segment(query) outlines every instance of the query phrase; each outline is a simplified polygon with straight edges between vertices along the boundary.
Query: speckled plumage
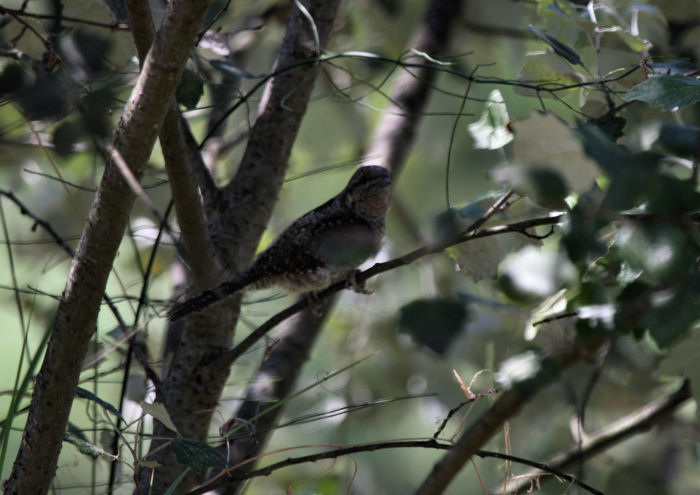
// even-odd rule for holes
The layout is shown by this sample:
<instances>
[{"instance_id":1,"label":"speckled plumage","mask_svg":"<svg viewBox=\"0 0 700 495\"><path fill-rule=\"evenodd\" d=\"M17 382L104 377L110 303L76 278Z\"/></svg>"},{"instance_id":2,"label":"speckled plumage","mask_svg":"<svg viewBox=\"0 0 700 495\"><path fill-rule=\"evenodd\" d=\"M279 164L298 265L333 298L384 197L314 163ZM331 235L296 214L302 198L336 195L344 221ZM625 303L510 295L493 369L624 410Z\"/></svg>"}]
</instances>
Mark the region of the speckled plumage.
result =
<instances>
[{"instance_id":1,"label":"speckled plumage","mask_svg":"<svg viewBox=\"0 0 700 495\"><path fill-rule=\"evenodd\" d=\"M173 321L206 308L225 297L245 289L261 289L278 286L287 292L296 293L320 290L347 276L365 260L379 250L385 229L385 216L388 208L391 182L386 169L379 166L366 166L358 169L343 190L336 196L298 219L283 231L275 241L255 259L251 267L233 279L173 307L167 316Z\"/></svg>"}]
</instances>

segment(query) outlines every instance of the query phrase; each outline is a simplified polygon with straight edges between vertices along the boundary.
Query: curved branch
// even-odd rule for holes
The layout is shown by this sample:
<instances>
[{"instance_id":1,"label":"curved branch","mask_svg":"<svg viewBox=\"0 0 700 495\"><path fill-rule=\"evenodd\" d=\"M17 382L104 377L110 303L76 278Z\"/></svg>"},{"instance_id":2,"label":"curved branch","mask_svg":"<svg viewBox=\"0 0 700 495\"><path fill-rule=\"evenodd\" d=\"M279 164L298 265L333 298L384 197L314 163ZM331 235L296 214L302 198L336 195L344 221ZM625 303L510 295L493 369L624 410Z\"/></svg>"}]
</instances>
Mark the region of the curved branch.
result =
<instances>
[{"instance_id":1,"label":"curved branch","mask_svg":"<svg viewBox=\"0 0 700 495\"><path fill-rule=\"evenodd\" d=\"M440 442L434 438L425 440L405 440L380 442L342 447L330 451L293 458L289 458L253 471L245 472L237 472L238 465L230 468L217 475L217 479L213 479L209 482L189 492L185 495L200 495L223 485L223 476L230 480L240 481L262 476L268 476L275 471L290 466L311 463L326 459L335 459L339 457L358 453L400 448L423 448L441 450L449 450L454 446L450 443ZM595 495L602 495L601 492L572 476L552 468L546 465L515 456L490 451L478 450L477 455L482 458L495 458L534 467L546 472L584 489Z\"/></svg>"}]
</instances>

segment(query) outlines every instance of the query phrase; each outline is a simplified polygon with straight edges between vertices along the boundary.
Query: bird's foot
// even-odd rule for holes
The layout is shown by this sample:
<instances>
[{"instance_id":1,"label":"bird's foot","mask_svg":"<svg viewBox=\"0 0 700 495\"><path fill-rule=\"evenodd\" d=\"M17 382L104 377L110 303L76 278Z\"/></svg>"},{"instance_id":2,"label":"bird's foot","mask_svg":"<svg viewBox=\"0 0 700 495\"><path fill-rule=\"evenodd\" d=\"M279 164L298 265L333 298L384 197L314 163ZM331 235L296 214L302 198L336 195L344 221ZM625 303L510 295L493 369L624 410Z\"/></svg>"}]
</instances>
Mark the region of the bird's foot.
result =
<instances>
[{"instance_id":1,"label":"bird's foot","mask_svg":"<svg viewBox=\"0 0 700 495\"><path fill-rule=\"evenodd\" d=\"M322 316L322 312L323 300L319 299L317 291L311 291L306 294L308 305L308 309L314 316L318 318L318 317Z\"/></svg>"},{"instance_id":2,"label":"bird's foot","mask_svg":"<svg viewBox=\"0 0 700 495\"><path fill-rule=\"evenodd\" d=\"M357 276L360 272L360 270L354 270L349 274L347 282L347 287L352 290L360 294L369 295L373 294L373 291L366 288L365 285L365 281L359 282L358 283Z\"/></svg>"}]
</instances>

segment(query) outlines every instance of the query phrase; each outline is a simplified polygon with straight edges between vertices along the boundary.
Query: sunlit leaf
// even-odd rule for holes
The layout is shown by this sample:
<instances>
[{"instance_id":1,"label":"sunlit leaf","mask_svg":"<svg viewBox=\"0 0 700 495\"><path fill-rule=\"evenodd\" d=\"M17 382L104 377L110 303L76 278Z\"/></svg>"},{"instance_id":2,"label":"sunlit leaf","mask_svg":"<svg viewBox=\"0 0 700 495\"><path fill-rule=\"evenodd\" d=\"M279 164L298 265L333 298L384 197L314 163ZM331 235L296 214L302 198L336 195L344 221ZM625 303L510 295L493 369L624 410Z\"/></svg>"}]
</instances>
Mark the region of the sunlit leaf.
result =
<instances>
[{"instance_id":1,"label":"sunlit leaf","mask_svg":"<svg viewBox=\"0 0 700 495\"><path fill-rule=\"evenodd\" d=\"M475 148L486 149L492 150L501 148L509 143L513 140L513 134L507 126L510 120L505 102L499 90L493 90L489 95L487 102L480 118L477 122L468 125L468 130L475 142Z\"/></svg>"},{"instance_id":2,"label":"sunlit leaf","mask_svg":"<svg viewBox=\"0 0 700 495\"><path fill-rule=\"evenodd\" d=\"M509 389L521 382L535 377L541 368L540 355L534 351L526 351L526 352L513 356L503 361L496 375L496 380L501 384L504 389Z\"/></svg>"},{"instance_id":3,"label":"sunlit leaf","mask_svg":"<svg viewBox=\"0 0 700 495\"><path fill-rule=\"evenodd\" d=\"M505 294L516 301L529 302L537 302L555 293L566 285L572 283L576 275L576 271L571 263L562 252L536 248L532 246L527 246L517 252L506 257L500 268L501 272L499 283L501 288Z\"/></svg>"},{"instance_id":4,"label":"sunlit leaf","mask_svg":"<svg viewBox=\"0 0 700 495\"><path fill-rule=\"evenodd\" d=\"M537 245L542 244L540 240L531 238L520 233L506 233L496 236L491 236L467 241L448 248L448 254L456 261L460 274L465 276L476 282L483 280L494 282L498 279L498 268L507 253L514 252L526 245L531 244ZM489 194L472 202L461 208L457 212L462 221L458 223L458 228L463 231L471 224L482 217L498 196L494 194ZM529 217L532 213L532 208L525 199L511 206L507 211L494 214L490 219L490 224L500 224L518 221Z\"/></svg>"},{"instance_id":5,"label":"sunlit leaf","mask_svg":"<svg viewBox=\"0 0 700 495\"><path fill-rule=\"evenodd\" d=\"M620 256L634 269L642 271L644 279L654 284L663 283L670 283L675 279L685 275L699 253L697 248L689 238L686 231L675 226L664 224L657 224L647 225L639 223L628 223L620 227L617 233L614 244L619 251Z\"/></svg>"}]
</instances>

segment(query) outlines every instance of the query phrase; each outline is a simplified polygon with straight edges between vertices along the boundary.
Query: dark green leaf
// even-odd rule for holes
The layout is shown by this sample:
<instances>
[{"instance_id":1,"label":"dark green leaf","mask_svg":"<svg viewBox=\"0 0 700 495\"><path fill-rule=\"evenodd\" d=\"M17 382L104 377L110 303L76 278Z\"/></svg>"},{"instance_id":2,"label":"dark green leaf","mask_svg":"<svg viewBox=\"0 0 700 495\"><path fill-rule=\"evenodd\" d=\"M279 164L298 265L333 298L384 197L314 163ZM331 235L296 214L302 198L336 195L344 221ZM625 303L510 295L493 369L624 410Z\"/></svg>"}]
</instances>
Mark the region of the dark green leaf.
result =
<instances>
[{"instance_id":1,"label":"dark green leaf","mask_svg":"<svg viewBox=\"0 0 700 495\"><path fill-rule=\"evenodd\" d=\"M208 468L215 467L225 467L226 461L224 455L215 448L203 442L191 439L183 438L172 439L171 446L179 463L186 465L197 471L201 471Z\"/></svg>"},{"instance_id":2,"label":"dark green leaf","mask_svg":"<svg viewBox=\"0 0 700 495\"><path fill-rule=\"evenodd\" d=\"M111 42L109 38L95 33L81 30L78 30L73 33L75 44L82 56L81 65L86 67L92 72L99 72L105 68L104 61L111 47Z\"/></svg>"},{"instance_id":3,"label":"dark green leaf","mask_svg":"<svg viewBox=\"0 0 700 495\"><path fill-rule=\"evenodd\" d=\"M554 37L532 25L528 25L527 27L533 34L546 43L553 49L555 53L562 57L572 64L577 65L583 65L579 55L574 49L558 40Z\"/></svg>"},{"instance_id":4,"label":"dark green leaf","mask_svg":"<svg viewBox=\"0 0 700 495\"><path fill-rule=\"evenodd\" d=\"M509 186L519 193L527 196L538 205L553 210L564 210L568 208L565 199L569 193L567 184L560 174L551 167L541 166L511 166L499 170L495 174L498 178L507 182Z\"/></svg>"},{"instance_id":5,"label":"dark green leaf","mask_svg":"<svg viewBox=\"0 0 700 495\"><path fill-rule=\"evenodd\" d=\"M618 116L607 114L600 116L600 117L588 120L588 123L595 126L611 141L615 141L624 135L623 130L627 120Z\"/></svg>"},{"instance_id":6,"label":"dark green leaf","mask_svg":"<svg viewBox=\"0 0 700 495\"><path fill-rule=\"evenodd\" d=\"M658 167L661 156L651 152L631 153L624 148L609 141L598 128L588 124L578 126L577 131L583 142L586 153L597 162L602 170L610 179L610 184L601 207L604 211L618 211L632 208L639 205L649 197L658 182Z\"/></svg>"},{"instance_id":7,"label":"dark green leaf","mask_svg":"<svg viewBox=\"0 0 700 495\"><path fill-rule=\"evenodd\" d=\"M598 214L603 195L602 191L597 186L589 191L579 196L577 203L569 213L569 220L565 226L565 230L562 240L562 245L566 249L569 259L574 263L587 267L592 260L605 254L606 246L599 240L598 231L603 225Z\"/></svg>"},{"instance_id":8,"label":"dark green leaf","mask_svg":"<svg viewBox=\"0 0 700 495\"><path fill-rule=\"evenodd\" d=\"M661 107L664 110L670 110L677 107L680 108L690 105L700 100L700 81L694 77L673 75L669 76L662 76L652 77L641 83L633 87L627 94L625 98L628 101L637 100L646 102L653 106Z\"/></svg>"},{"instance_id":9,"label":"dark green leaf","mask_svg":"<svg viewBox=\"0 0 700 495\"><path fill-rule=\"evenodd\" d=\"M68 121L64 121L53 131L52 138L52 142L57 153L62 156L67 156L73 149L74 144L79 140L82 134L82 127L74 122Z\"/></svg>"},{"instance_id":10,"label":"dark green leaf","mask_svg":"<svg viewBox=\"0 0 700 495\"><path fill-rule=\"evenodd\" d=\"M222 60L210 60L210 64L216 69L229 75L234 77L246 79L254 79L258 77L242 69L237 67L226 61Z\"/></svg>"},{"instance_id":11,"label":"dark green leaf","mask_svg":"<svg viewBox=\"0 0 700 495\"><path fill-rule=\"evenodd\" d=\"M190 110L196 108L197 105L203 93L203 81L195 72L187 68L184 71L176 92L176 99L179 104Z\"/></svg>"},{"instance_id":12,"label":"dark green leaf","mask_svg":"<svg viewBox=\"0 0 700 495\"><path fill-rule=\"evenodd\" d=\"M24 72L21 66L15 63L11 63L5 66L5 67L0 75L0 97L13 94L21 87L24 79Z\"/></svg>"},{"instance_id":13,"label":"dark green leaf","mask_svg":"<svg viewBox=\"0 0 700 495\"><path fill-rule=\"evenodd\" d=\"M646 211L650 213L656 213L666 215L675 218L682 215L700 210L700 196L692 180L683 180L664 174L658 174L653 181L650 182L651 186L648 190L648 198L646 207Z\"/></svg>"},{"instance_id":14,"label":"dark green leaf","mask_svg":"<svg viewBox=\"0 0 700 495\"><path fill-rule=\"evenodd\" d=\"M677 288L670 298L666 293L658 294L652 298L652 307L641 322L648 327L649 333L659 347L665 348L687 334L700 317L700 285L697 278L686 287Z\"/></svg>"},{"instance_id":15,"label":"dark green leaf","mask_svg":"<svg viewBox=\"0 0 700 495\"><path fill-rule=\"evenodd\" d=\"M687 157L700 157L700 130L695 126L664 123L661 128L657 142L659 144L672 153Z\"/></svg>"},{"instance_id":16,"label":"dark green leaf","mask_svg":"<svg viewBox=\"0 0 700 495\"><path fill-rule=\"evenodd\" d=\"M110 120L111 108L113 100L113 93L110 88L106 87L89 92L81 101L81 113L84 123L84 127L89 133L103 138L108 137L112 127Z\"/></svg>"},{"instance_id":17,"label":"dark green leaf","mask_svg":"<svg viewBox=\"0 0 700 495\"><path fill-rule=\"evenodd\" d=\"M685 60L675 60L677 61L665 62L647 62L644 66L647 70L647 74L652 75L683 75L697 70L697 67L692 62Z\"/></svg>"},{"instance_id":18,"label":"dark green leaf","mask_svg":"<svg viewBox=\"0 0 700 495\"><path fill-rule=\"evenodd\" d=\"M399 326L400 332L410 334L414 341L440 354L444 353L450 344L462 329L468 318L468 312L463 302L452 299L441 298L422 299L411 302L400 309Z\"/></svg>"},{"instance_id":19,"label":"dark green leaf","mask_svg":"<svg viewBox=\"0 0 700 495\"><path fill-rule=\"evenodd\" d=\"M667 224L649 224L639 222L632 224L625 224L618 230L615 240L615 246L618 250L620 258L627 263L632 269L641 271L643 279L653 285L674 283L678 279L685 276L699 254L697 246L686 230Z\"/></svg>"},{"instance_id":20,"label":"dark green leaf","mask_svg":"<svg viewBox=\"0 0 700 495\"><path fill-rule=\"evenodd\" d=\"M91 392L79 386L76 391L77 396L94 402L101 406L104 409L112 413L116 416L123 420L124 420L119 411L116 407L109 403L101 399Z\"/></svg>"},{"instance_id":21,"label":"dark green leaf","mask_svg":"<svg viewBox=\"0 0 700 495\"><path fill-rule=\"evenodd\" d=\"M433 244L439 245L449 241L455 237L458 234L463 231L465 227L465 223L462 219L460 213L453 209L449 209L437 215L433 222Z\"/></svg>"},{"instance_id":22,"label":"dark green leaf","mask_svg":"<svg viewBox=\"0 0 700 495\"><path fill-rule=\"evenodd\" d=\"M41 76L35 80L32 84L22 86L17 94L18 102L29 119L33 120L48 119L58 119L65 115L70 108L67 91L59 82L48 76Z\"/></svg>"}]
</instances>

